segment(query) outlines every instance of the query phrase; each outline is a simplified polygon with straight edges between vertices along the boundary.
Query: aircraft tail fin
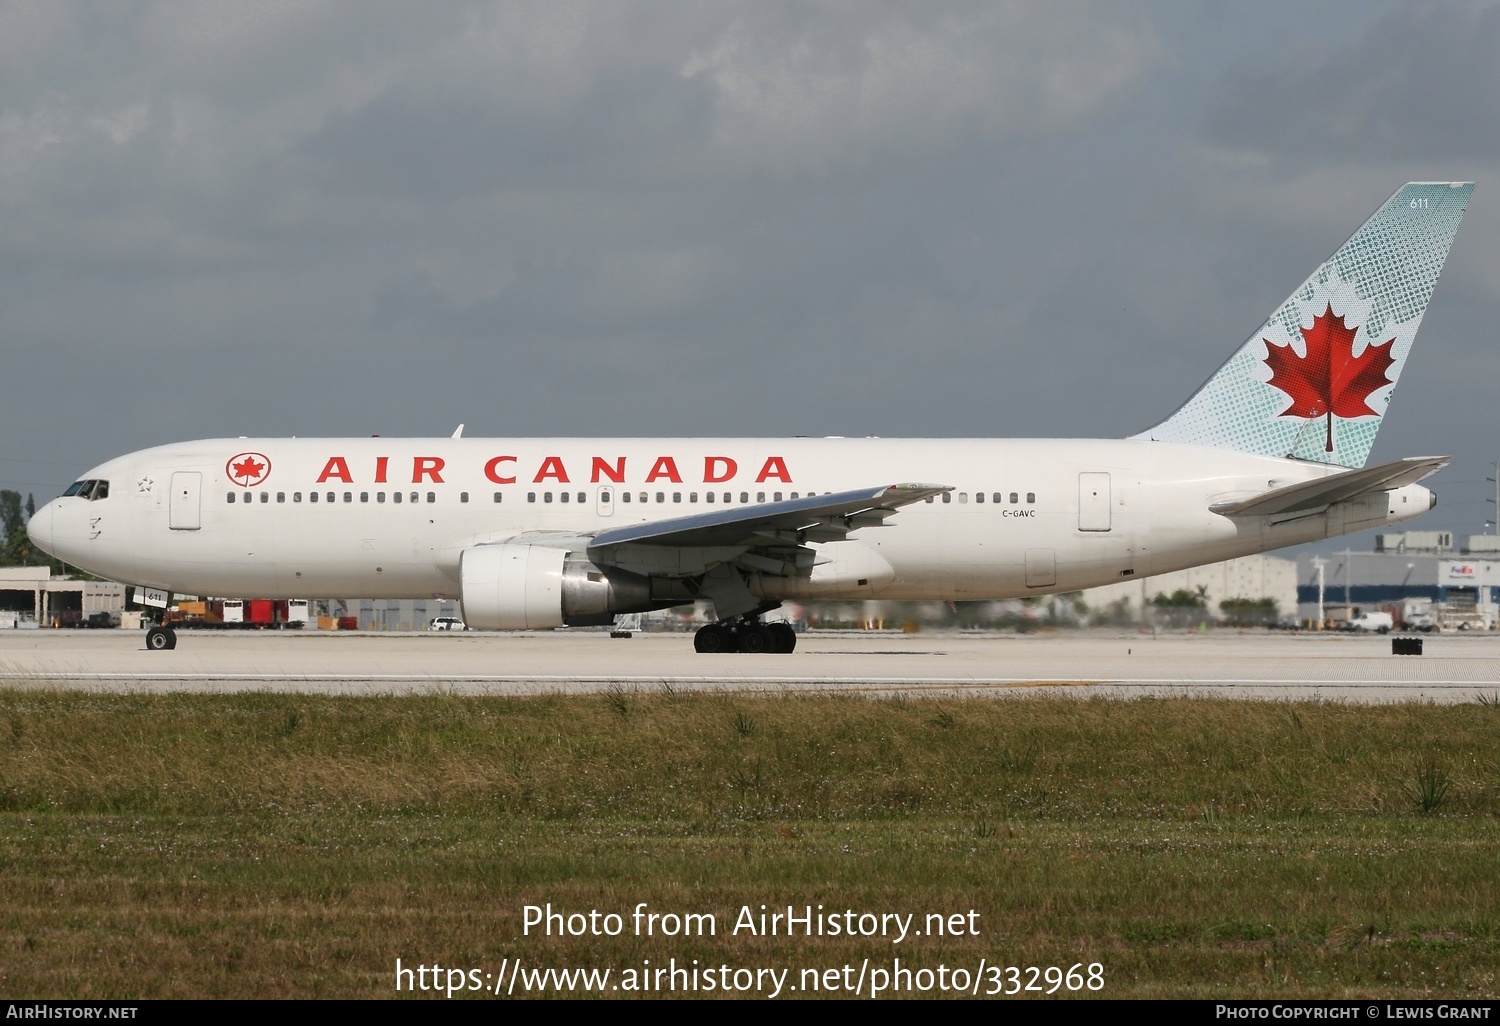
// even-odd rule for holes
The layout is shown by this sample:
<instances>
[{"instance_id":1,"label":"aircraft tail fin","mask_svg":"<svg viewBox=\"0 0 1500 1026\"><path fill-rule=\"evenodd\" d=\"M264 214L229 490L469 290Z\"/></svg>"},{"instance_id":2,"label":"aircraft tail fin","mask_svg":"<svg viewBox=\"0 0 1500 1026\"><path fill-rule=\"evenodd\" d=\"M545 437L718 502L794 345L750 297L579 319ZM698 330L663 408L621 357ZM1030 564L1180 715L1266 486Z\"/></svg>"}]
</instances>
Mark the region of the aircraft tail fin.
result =
<instances>
[{"instance_id":1,"label":"aircraft tail fin","mask_svg":"<svg viewBox=\"0 0 1500 1026\"><path fill-rule=\"evenodd\" d=\"M1470 197L1474 183L1414 183L1405 184L1274 312L1264 325L1174 415L1136 438L1188 443L1357 468L1364 466Z\"/></svg>"}]
</instances>

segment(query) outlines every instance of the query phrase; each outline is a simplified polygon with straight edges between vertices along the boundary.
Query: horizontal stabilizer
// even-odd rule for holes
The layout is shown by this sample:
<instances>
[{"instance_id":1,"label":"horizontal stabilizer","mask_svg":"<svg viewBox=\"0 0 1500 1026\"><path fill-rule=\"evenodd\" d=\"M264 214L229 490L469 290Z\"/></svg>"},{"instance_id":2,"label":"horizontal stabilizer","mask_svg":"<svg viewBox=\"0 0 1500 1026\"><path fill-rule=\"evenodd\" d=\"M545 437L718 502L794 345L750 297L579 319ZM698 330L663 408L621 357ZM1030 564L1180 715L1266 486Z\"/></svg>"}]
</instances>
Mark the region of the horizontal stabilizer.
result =
<instances>
[{"instance_id":1,"label":"horizontal stabilizer","mask_svg":"<svg viewBox=\"0 0 1500 1026\"><path fill-rule=\"evenodd\" d=\"M1437 457L1413 457L1275 489L1249 499L1217 503L1209 507L1212 512L1228 517L1272 515L1308 510L1348 500L1369 492L1393 490L1419 481L1447 465L1452 456Z\"/></svg>"}]
</instances>

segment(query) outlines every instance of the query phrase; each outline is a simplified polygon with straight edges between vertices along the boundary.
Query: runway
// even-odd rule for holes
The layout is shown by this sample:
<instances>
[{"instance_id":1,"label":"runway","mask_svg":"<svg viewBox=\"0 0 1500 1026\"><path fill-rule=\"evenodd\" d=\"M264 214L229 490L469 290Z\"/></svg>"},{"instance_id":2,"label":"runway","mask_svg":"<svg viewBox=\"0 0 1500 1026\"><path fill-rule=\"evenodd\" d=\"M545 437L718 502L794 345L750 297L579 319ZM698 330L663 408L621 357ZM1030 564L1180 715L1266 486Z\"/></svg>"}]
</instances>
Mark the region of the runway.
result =
<instances>
[{"instance_id":1,"label":"runway","mask_svg":"<svg viewBox=\"0 0 1500 1026\"><path fill-rule=\"evenodd\" d=\"M701 690L744 693L839 692L951 696L1056 693L1090 696L1193 695L1275 700L1306 699L1368 703L1414 700L1453 703L1500 697L1500 636L1428 635L1423 656L1392 656L1390 637L1218 632L1202 635L1072 631L1030 635L951 633L814 632L800 636L797 652L789 655L697 655L688 634L641 634L626 641L597 631L433 634L183 631L174 652L147 652L141 631L0 630L0 686L121 691L260 691L344 694L400 693L527 694L600 691L612 688Z\"/></svg>"}]
</instances>

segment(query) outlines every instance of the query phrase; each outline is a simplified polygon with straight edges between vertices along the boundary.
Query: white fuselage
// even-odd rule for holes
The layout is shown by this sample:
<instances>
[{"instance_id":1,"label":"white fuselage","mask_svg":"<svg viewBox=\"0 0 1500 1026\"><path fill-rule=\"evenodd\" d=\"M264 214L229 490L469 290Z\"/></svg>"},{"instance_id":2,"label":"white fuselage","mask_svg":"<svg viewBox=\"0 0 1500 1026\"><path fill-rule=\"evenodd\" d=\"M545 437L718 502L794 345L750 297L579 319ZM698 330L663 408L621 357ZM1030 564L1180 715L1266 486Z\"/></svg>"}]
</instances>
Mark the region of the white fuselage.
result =
<instances>
[{"instance_id":1,"label":"white fuselage","mask_svg":"<svg viewBox=\"0 0 1500 1026\"><path fill-rule=\"evenodd\" d=\"M31 522L35 541L70 564L107 578L183 594L251 597L422 597L458 594L461 553L468 547L546 531L574 537L632 522L657 521L803 495L907 482L951 485L952 493L903 508L880 527L864 527L839 544L891 572L858 576L858 588L841 578L762 579L755 585L766 598L988 599L1068 591L1160 573L1409 519L1431 508L1433 495L1419 484L1296 515L1228 519L1207 507L1338 472L1336 467L1194 446L1137 440L811 439L542 439L384 438L339 439L238 438L177 443L126 455L91 470L86 478L109 482L105 499L64 496L48 503Z\"/></svg>"}]
</instances>

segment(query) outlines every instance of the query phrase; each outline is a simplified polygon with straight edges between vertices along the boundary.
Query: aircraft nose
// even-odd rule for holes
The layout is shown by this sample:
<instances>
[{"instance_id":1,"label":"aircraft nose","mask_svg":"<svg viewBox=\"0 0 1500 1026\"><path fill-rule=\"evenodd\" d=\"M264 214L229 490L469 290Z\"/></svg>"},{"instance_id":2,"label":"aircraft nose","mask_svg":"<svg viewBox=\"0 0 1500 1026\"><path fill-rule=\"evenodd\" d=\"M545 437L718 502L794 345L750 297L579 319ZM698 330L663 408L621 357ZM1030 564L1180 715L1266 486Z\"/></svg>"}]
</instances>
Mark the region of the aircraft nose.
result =
<instances>
[{"instance_id":1,"label":"aircraft nose","mask_svg":"<svg viewBox=\"0 0 1500 1026\"><path fill-rule=\"evenodd\" d=\"M54 514L54 503L49 502L35 513L29 520L27 524L27 534L32 543L50 555L55 555L55 548L53 522Z\"/></svg>"}]
</instances>

